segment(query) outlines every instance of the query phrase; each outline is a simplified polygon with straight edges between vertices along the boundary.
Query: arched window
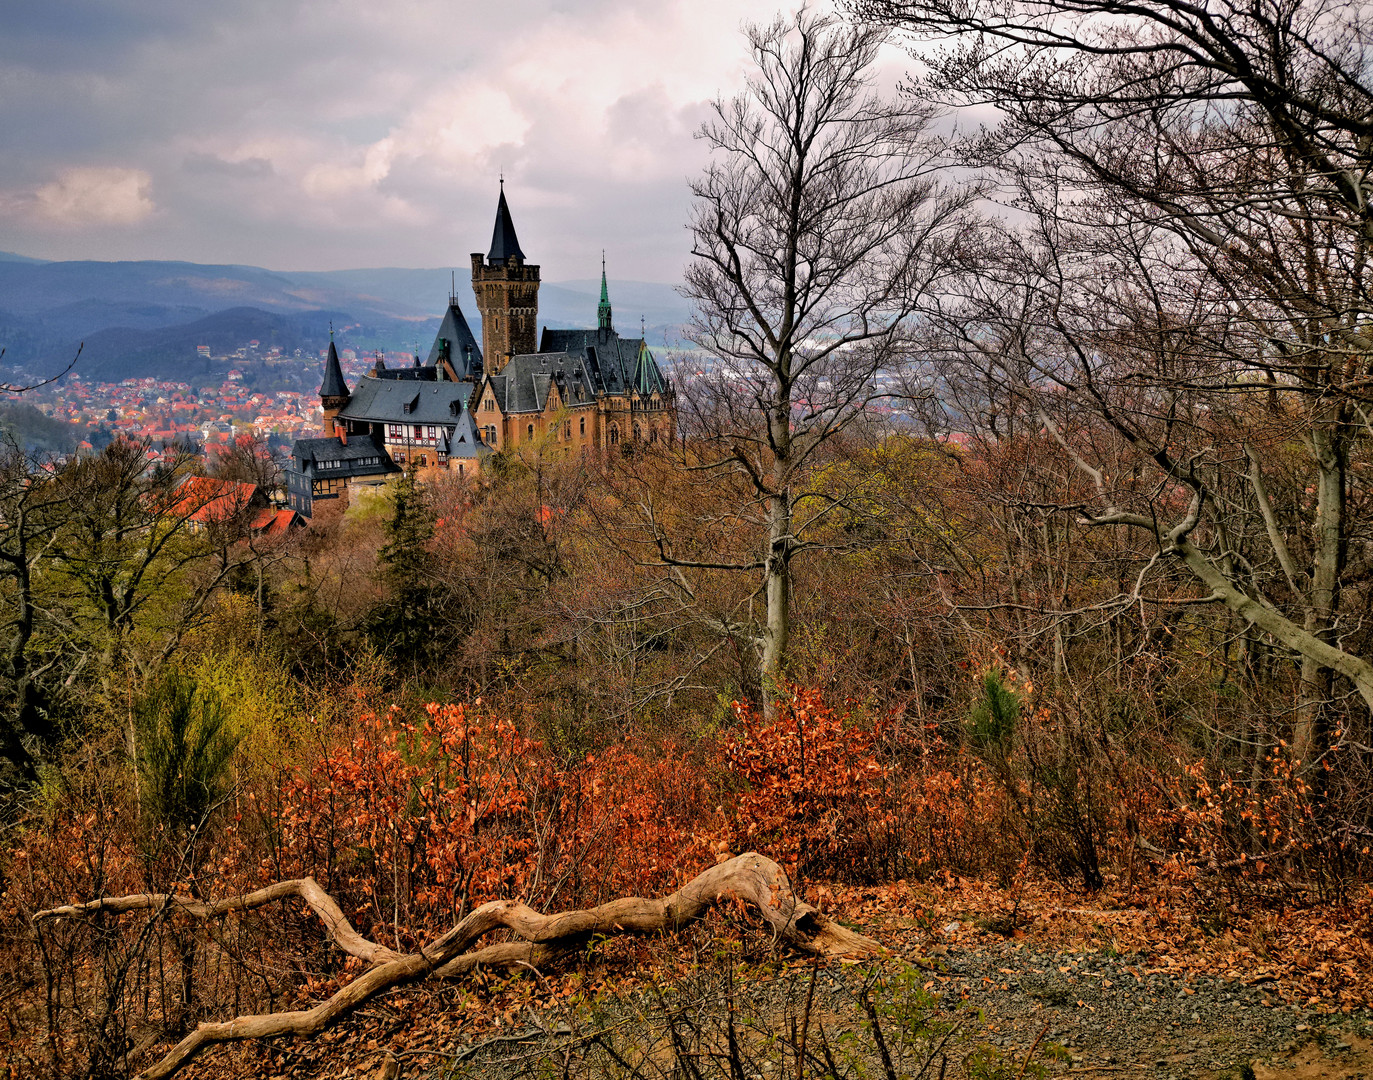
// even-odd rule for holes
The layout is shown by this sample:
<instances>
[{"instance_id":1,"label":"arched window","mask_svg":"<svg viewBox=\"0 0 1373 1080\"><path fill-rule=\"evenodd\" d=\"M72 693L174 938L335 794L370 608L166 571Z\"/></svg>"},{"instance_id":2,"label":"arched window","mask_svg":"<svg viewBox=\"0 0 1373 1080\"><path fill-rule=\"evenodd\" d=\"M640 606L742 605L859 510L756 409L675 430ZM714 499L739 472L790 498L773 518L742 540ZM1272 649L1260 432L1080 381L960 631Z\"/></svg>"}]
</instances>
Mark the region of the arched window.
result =
<instances>
[{"instance_id":1,"label":"arched window","mask_svg":"<svg viewBox=\"0 0 1373 1080\"><path fill-rule=\"evenodd\" d=\"M580 435L585 436L586 430L586 420L584 416L580 420Z\"/></svg>"},{"instance_id":2,"label":"arched window","mask_svg":"<svg viewBox=\"0 0 1373 1080\"><path fill-rule=\"evenodd\" d=\"M633 430L633 437L635 442L642 441L643 438L641 429L639 425L635 423Z\"/></svg>"},{"instance_id":3,"label":"arched window","mask_svg":"<svg viewBox=\"0 0 1373 1080\"><path fill-rule=\"evenodd\" d=\"M658 439L658 430L655 428L650 428L649 439L650 443L656 443Z\"/></svg>"},{"instance_id":4,"label":"arched window","mask_svg":"<svg viewBox=\"0 0 1373 1080\"><path fill-rule=\"evenodd\" d=\"M528 439L532 440L534 436L534 424L530 423L527 427L527 433Z\"/></svg>"},{"instance_id":5,"label":"arched window","mask_svg":"<svg viewBox=\"0 0 1373 1080\"><path fill-rule=\"evenodd\" d=\"M620 439L620 435L618 425L612 423L609 428L609 442L611 446L618 445Z\"/></svg>"}]
</instances>

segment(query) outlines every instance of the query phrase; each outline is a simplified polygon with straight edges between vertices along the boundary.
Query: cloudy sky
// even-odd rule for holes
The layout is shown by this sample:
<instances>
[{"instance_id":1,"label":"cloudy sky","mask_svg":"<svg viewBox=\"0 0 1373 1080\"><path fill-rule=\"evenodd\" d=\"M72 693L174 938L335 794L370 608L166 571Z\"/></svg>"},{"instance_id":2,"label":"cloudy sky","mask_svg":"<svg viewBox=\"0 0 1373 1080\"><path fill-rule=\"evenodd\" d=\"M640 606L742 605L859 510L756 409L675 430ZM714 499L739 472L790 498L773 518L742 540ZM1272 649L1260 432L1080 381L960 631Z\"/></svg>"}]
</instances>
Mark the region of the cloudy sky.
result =
<instances>
[{"instance_id":1,"label":"cloudy sky","mask_svg":"<svg viewBox=\"0 0 1373 1080\"><path fill-rule=\"evenodd\" d=\"M686 258L687 179L703 166L704 150L692 136L713 96L740 88L747 66L739 26L777 13L776 0L5 0L0 4L0 249L48 259L171 259L252 264L277 269L464 265L467 253L489 243L498 174L503 171L522 246L550 280L593 276L604 245L615 277L674 282Z\"/></svg>"}]
</instances>

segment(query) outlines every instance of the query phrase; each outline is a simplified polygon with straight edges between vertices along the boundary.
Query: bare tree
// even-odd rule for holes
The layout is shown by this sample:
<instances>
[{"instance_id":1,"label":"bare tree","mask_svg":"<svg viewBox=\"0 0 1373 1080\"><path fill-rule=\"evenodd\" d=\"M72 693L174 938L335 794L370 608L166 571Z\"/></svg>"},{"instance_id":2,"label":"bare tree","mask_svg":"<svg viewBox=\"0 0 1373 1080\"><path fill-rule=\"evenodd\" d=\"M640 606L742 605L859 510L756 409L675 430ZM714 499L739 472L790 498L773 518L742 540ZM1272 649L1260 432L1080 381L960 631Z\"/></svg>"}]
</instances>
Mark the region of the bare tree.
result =
<instances>
[{"instance_id":1,"label":"bare tree","mask_svg":"<svg viewBox=\"0 0 1373 1080\"><path fill-rule=\"evenodd\" d=\"M805 483L828 443L857 420L880 393L874 377L900 356L918 299L938 279L961 230L968 195L948 192L937 183L925 130L935 111L925 103L885 99L873 87L873 66L885 34L805 12L745 30L756 68L743 94L715 102L713 117L698 134L713 150L713 163L692 186L695 204L690 224L695 260L687 272L684 292L697 306L694 341L710 355L713 369L685 394L688 425L696 439L688 455L690 467L742 504L730 513L760 546L738 558L697 557L677 547L661 516L641 515L638 538L686 598L695 598L691 574L721 572L758 575L762 620L714 615L715 627L755 650L765 700L784 668L791 631L792 562L818 543L813 534L842 497Z\"/></svg>"},{"instance_id":2,"label":"bare tree","mask_svg":"<svg viewBox=\"0 0 1373 1080\"><path fill-rule=\"evenodd\" d=\"M1 632L4 636L3 677L7 702L0 738L0 753L16 779L31 780L35 775L35 759L25 741L52 742L55 733L46 721L39 683L56 662L52 655L34 656L33 641L40 632L44 612L35 578L40 561L51 553L56 538L55 525L63 518L66 496L50 471L26 454L15 441L7 439L0 441L0 588Z\"/></svg>"},{"instance_id":3,"label":"bare tree","mask_svg":"<svg viewBox=\"0 0 1373 1080\"><path fill-rule=\"evenodd\" d=\"M207 463L208 475L219 479L256 485L268 494L274 493L282 483L283 469L279 458L272 450L266 438L256 434L241 434L215 452Z\"/></svg>"},{"instance_id":4,"label":"bare tree","mask_svg":"<svg viewBox=\"0 0 1373 1080\"><path fill-rule=\"evenodd\" d=\"M1373 233L1373 86L1368 76L1369 15L1363 8L1320 0L1261 0L1244 6L1177 0L1012 0L858 0L860 14L947 45L928 54L921 90L950 104L995 104L1004 118L998 127L957 143L958 160L994 175L1030 224L1008 240L995 239L967 285L968 305L940 313L957 352L1004 413L1018 410L1054 438L1091 489L1076 511L1086 524L1132 528L1153 539L1154 556L1124 601L1136 600L1161 561L1185 570L1203 589L1196 600L1224 604L1264 640L1296 657L1301 669L1300 706L1294 732L1298 755L1313 765L1326 745L1327 713L1340 674L1373 706L1373 672L1360 622L1367 568L1353 507L1360 496L1355 470L1369 433L1369 256ZM1293 446L1304 459L1295 482L1277 492Z\"/></svg>"}]
</instances>

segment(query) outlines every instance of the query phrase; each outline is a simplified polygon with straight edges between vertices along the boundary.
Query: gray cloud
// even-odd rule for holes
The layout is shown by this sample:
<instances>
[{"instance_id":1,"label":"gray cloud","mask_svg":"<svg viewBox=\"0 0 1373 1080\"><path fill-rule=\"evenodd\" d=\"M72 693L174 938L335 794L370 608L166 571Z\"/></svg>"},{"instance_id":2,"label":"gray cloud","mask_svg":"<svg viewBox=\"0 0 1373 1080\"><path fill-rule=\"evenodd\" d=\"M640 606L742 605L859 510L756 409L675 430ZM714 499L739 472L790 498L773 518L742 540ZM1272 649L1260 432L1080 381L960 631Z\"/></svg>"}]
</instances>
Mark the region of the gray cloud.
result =
<instances>
[{"instance_id":1,"label":"gray cloud","mask_svg":"<svg viewBox=\"0 0 1373 1080\"><path fill-rule=\"evenodd\" d=\"M269 177L275 174L270 160L260 157L252 157L237 161L230 161L211 153L193 152L184 157L182 165L184 171L194 174L206 174L245 179L255 179Z\"/></svg>"},{"instance_id":2,"label":"gray cloud","mask_svg":"<svg viewBox=\"0 0 1373 1080\"><path fill-rule=\"evenodd\" d=\"M497 175L502 169L524 247L550 280L591 276L604 246L618 276L675 281L686 256L687 179L704 165L703 148L691 137L713 95L739 87L746 67L739 22L772 17L779 0L511 0L499 6L452 0L219 0L213 6L174 0L66 0L62 5L0 0L0 125L7 151L0 159L0 225L8 248L47 258L175 258L306 270L381 265L459 266L489 238Z\"/></svg>"}]
</instances>

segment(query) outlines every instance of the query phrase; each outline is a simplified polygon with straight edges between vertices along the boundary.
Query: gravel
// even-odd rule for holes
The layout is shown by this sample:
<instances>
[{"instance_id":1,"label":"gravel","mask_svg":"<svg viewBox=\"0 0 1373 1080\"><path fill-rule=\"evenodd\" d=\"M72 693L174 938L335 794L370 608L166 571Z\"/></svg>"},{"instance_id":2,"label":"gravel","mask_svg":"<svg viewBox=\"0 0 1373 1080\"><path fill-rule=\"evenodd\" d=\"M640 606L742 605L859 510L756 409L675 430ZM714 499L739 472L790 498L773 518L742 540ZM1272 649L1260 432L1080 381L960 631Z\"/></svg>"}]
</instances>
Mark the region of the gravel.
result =
<instances>
[{"instance_id":1,"label":"gravel","mask_svg":"<svg viewBox=\"0 0 1373 1080\"><path fill-rule=\"evenodd\" d=\"M1343 1033L1373 1021L1370 1016L1332 1018L1308 1013L1282 1001L1271 981L1254 986L1219 977L1151 972L1145 958L1097 953L1056 953L1010 942L967 951L949 950L916 973L916 983L938 998L938 1019L980 1010L985 1022L965 1021L964 1051L978 1041L1019 1060L1043 1033L1043 1048L1056 1044L1065 1050L1051 1064L1051 1072L1077 1076L1174 1078L1239 1077L1244 1065L1284 1059L1300 1046L1315 1046L1328 1055L1350 1047ZM464 1075L486 1077L528 1075L533 1062L549 1062L550 1051L592 1024L622 1024L636 1015L655 1017L661 1030L662 1000L642 992L604 1007L595 1019L532 1014L520 1040L450 1048L463 1056ZM741 1020L752 1016L756 1030L784 1032L802 1012L810 975L808 969L762 967L736 979L734 995ZM817 976L812 1014L816 1025L834 1034L860 1027L864 1017L856 1000L874 969L859 965L825 967ZM696 1000L694 1018L703 1030L720 1019L720 1000L697 984L667 998L674 1003ZM872 1060L867 1074L882 1076L880 1065Z\"/></svg>"}]
</instances>

